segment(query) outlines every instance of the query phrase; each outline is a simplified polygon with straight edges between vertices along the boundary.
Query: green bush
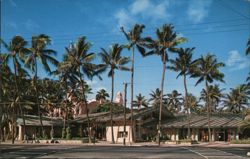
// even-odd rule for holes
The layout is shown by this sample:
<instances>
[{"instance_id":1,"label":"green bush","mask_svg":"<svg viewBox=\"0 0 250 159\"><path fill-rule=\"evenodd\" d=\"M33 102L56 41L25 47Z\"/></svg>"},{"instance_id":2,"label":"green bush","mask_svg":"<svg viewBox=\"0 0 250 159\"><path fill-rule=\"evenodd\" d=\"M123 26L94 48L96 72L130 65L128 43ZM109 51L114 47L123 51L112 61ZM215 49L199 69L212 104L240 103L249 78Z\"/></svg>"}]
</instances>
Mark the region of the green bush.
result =
<instances>
[{"instance_id":1,"label":"green bush","mask_svg":"<svg viewBox=\"0 0 250 159\"><path fill-rule=\"evenodd\" d=\"M242 140L231 140L230 143L233 144L250 144L250 139L246 139Z\"/></svg>"},{"instance_id":2,"label":"green bush","mask_svg":"<svg viewBox=\"0 0 250 159\"><path fill-rule=\"evenodd\" d=\"M62 137L60 138L65 139L66 137L66 128L63 128L62 131Z\"/></svg>"},{"instance_id":3,"label":"green bush","mask_svg":"<svg viewBox=\"0 0 250 159\"><path fill-rule=\"evenodd\" d=\"M49 139L47 134L45 130L43 130L42 134L42 138L47 139L45 140Z\"/></svg>"},{"instance_id":4,"label":"green bush","mask_svg":"<svg viewBox=\"0 0 250 159\"><path fill-rule=\"evenodd\" d=\"M68 126L66 130L67 136L66 134L66 139L70 140L72 137L71 132L71 128L69 127Z\"/></svg>"}]
</instances>

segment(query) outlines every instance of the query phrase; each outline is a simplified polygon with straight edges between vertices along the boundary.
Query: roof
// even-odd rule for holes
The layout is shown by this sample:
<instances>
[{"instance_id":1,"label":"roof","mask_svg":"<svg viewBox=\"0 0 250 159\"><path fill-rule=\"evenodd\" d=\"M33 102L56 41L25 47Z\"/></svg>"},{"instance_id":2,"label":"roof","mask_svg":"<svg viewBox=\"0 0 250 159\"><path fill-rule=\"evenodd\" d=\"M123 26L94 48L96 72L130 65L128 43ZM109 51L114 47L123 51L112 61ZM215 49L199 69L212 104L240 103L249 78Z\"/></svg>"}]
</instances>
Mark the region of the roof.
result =
<instances>
[{"instance_id":1,"label":"roof","mask_svg":"<svg viewBox=\"0 0 250 159\"><path fill-rule=\"evenodd\" d=\"M144 117L151 116L155 114L158 116L159 109L154 107L148 107L150 108L146 108L139 110L135 110L133 114L133 118L136 120L141 121L139 120L144 120ZM100 113L95 113L89 114L89 116L90 120L94 120L97 122L106 122L110 121L110 113L108 112L102 112ZM116 111L118 112L113 112L113 121L115 122L124 121L124 112L122 111ZM88 115L84 114L76 117L73 121L78 122L87 122L87 116ZM126 114L126 120L127 120L131 119L131 115L130 111L127 111ZM164 110L163 112L163 116L170 116L172 115Z\"/></svg>"},{"instance_id":2,"label":"roof","mask_svg":"<svg viewBox=\"0 0 250 159\"><path fill-rule=\"evenodd\" d=\"M42 122L44 126L51 126L53 123L53 126L58 126L63 125L63 120L60 118L56 118L52 117L54 118L46 117L42 117ZM39 116L27 115L25 115L25 125L40 126L40 121ZM24 125L23 123L23 119L20 117L18 117L17 120L17 125Z\"/></svg>"},{"instance_id":3,"label":"roof","mask_svg":"<svg viewBox=\"0 0 250 159\"><path fill-rule=\"evenodd\" d=\"M238 116L228 115L212 115L210 118L210 127L213 128L236 128L241 124L242 120L242 118ZM187 128L188 126L188 119L186 115L182 116L178 116L180 117L173 119L169 121L166 121L163 125L164 128ZM190 128L203 128L208 127L208 120L207 115L191 115L190 120Z\"/></svg>"}]
</instances>

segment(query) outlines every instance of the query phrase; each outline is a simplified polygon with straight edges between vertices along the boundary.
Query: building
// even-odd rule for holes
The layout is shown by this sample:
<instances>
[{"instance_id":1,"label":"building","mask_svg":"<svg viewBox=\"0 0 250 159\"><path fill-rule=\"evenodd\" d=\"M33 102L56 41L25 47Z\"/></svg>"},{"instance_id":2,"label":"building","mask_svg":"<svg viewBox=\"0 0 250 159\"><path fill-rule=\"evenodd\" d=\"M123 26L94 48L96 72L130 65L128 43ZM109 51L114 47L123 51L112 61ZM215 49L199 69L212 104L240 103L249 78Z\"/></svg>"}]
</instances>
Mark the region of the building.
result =
<instances>
[{"instance_id":1,"label":"building","mask_svg":"<svg viewBox=\"0 0 250 159\"><path fill-rule=\"evenodd\" d=\"M156 141L157 135L157 129L159 109L154 107L149 107L138 110L134 110L133 122L134 128L131 127L131 115L128 109L125 118L123 110L113 112L113 123L115 143L122 143L124 138L126 142L149 141ZM161 139L165 140L177 141L189 138L187 135L188 129L188 123L190 123L191 135L191 139L203 142L208 142L208 123L206 114L192 114L189 122L186 114L172 114L167 109L163 109L162 116L162 128ZM88 131L87 117L86 114L78 115L73 119L68 121L69 124L72 130L72 136L79 137L87 137L89 133L90 133L92 137L98 140L112 141L111 137L110 114L109 112L102 112L100 113L95 113L89 114L91 132ZM233 139L238 140L245 137L250 137L249 133L240 131L239 127L241 124L244 118L238 115L226 114L213 114L210 119L212 136L212 141L224 141L228 142ZM44 117L43 122L48 137L51 129L53 128L55 132L55 137L60 138L63 125L63 118L54 118ZM38 117L30 116L26 116L26 130L29 135L36 133L40 130L40 123ZM17 121L18 129L18 139L22 139L23 133L23 123L20 117ZM124 122L126 117L126 123Z\"/></svg>"}]
</instances>

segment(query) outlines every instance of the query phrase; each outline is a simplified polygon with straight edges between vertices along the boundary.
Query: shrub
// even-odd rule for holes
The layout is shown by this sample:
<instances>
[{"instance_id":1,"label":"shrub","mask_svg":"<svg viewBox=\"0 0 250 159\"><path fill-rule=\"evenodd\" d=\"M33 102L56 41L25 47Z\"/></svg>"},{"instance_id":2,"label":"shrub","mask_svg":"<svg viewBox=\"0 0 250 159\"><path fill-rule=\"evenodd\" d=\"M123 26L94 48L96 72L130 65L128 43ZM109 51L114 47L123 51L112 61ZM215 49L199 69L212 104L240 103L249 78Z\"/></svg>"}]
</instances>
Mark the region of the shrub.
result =
<instances>
[{"instance_id":1,"label":"shrub","mask_svg":"<svg viewBox=\"0 0 250 159\"><path fill-rule=\"evenodd\" d=\"M66 137L66 128L63 128L62 131L62 137L60 138L65 139Z\"/></svg>"},{"instance_id":2,"label":"shrub","mask_svg":"<svg viewBox=\"0 0 250 159\"><path fill-rule=\"evenodd\" d=\"M66 139L70 140L72 138L71 133L71 128L69 127L68 126L66 130L67 136L66 134Z\"/></svg>"},{"instance_id":3,"label":"shrub","mask_svg":"<svg viewBox=\"0 0 250 159\"><path fill-rule=\"evenodd\" d=\"M46 139L47 141L48 137L48 136L45 130L43 130L42 134L42 138Z\"/></svg>"},{"instance_id":4,"label":"shrub","mask_svg":"<svg viewBox=\"0 0 250 159\"><path fill-rule=\"evenodd\" d=\"M250 139L245 139L241 140L231 140L230 143L233 144L250 144Z\"/></svg>"}]
</instances>

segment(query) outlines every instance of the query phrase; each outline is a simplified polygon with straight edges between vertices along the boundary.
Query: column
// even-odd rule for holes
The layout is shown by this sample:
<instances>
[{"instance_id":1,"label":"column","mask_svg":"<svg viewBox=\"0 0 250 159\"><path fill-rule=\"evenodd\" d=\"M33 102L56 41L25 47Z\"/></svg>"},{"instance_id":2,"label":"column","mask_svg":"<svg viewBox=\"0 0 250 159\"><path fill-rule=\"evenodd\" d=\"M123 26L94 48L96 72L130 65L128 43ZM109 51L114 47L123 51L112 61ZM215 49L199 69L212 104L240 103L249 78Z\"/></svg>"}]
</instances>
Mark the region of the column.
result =
<instances>
[{"instance_id":1,"label":"column","mask_svg":"<svg viewBox=\"0 0 250 159\"><path fill-rule=\"evenodd\" d=\"M211 137L212 135L211 140L211 141L215 141L215 131L216 130L212 129L212 132Z\"/></svg>"},{"instance_id":2,"label":"column","mask_svg":"<svg viewBox=\"0 0 250 159\"><path fill-rule=\"evenodd\" d=\"M195 138L194 138L197 142L198 140L199 129L196 129L195 132Z\"/></svg>"},{"instance_id":3,"label":"column","mask_svg":"<svg viewBox=\"0 0 250 159\"><path fill-rule=\"evenodd\" d=\"M18 126L19 130L18 132L19 132L18 136L18 140L22 140L24 135L23 132L22 126L20 125Z\"/></svg>"},{"instance_id":4,"label":"column","mask_svg":"<svg viewBox=\"0 0 250 159\"><path fill-rule=\"evenodd\" d=\"M176 129L176 141L180 140L179 139L179 129Z\"/></svg>"},{"instance_id":5,"label":"column","mask_svg":"<svg viewBox=\"0 0 250 159\"><path fill-rule=\"evenodd\" d=\"M235 132L235 136L236 140L239 140L239 134L237 129Z\"/></svg>"}]
</instances>

